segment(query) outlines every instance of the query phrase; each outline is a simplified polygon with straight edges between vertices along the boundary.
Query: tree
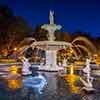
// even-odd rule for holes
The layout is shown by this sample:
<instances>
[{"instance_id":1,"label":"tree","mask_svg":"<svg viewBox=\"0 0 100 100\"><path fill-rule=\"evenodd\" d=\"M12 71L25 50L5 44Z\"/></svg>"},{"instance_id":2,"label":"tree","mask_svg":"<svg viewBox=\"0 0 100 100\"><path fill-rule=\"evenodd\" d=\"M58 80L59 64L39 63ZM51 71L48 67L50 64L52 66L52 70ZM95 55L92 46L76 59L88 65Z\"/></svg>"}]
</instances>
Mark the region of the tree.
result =
<instances>
[{"instance_id":1,"label":"tree","mask_svg":"<svg viewBox=\"0 0 100 100\"><path fill-rule=\"evenodd\" d=\"M12 49L12 50L17 46L19 45L22 40L24 40L24 38L28 36L32 31L32 29L23 18L18 16L14 16L14 15L11 9L7 6L0 6L0 48L1 50L6 49L6 51L8 51Z\"/></svg>"},{"instance_id":2,"label":"tree","mask_svg":"<svg viewBox=\"0 0 100 100\"><path fill-rule=\"evenodd\" d=\"M0 49L2 49L8 41L8 28L10 24L12 19L14 16L12 11L8 6L4 5L0 5Z\"/></svg>"},{"instance_id":3,"label":"tree","mask_svg":"<svg viewBox=\"0 0 100 100\"><path fill-rule=\"evenodd\" d=\"M11 20L14 16L13 12L12 11L8 6L4 5L0 5L0 32L7 32L8 27L11 22Z\"/></svg>"},{"instance_id":4,"label":"tree","mask_svg":"<svg viewBox=\"0 0 100 100\"><path fill-rule=\"evenodd\" d=\"M46 31L46 30L41 28L42 25L38 25L35 30L33 34L33 36L37 41L41 41L48 40L48 31Z\"/></svg>"},{"instance_id":5,"label":"tree","mask_svg":"<svg viewBox=\"0 0 100 100\"><path fill-rule=\"evenodd\" d=\"M13 46L15 46L19 44L20 44L21 41L25 39L23 38L26 38L32 31L32 29L26 22L22 17L17 16L12 19L13 20L11 24L10 23L8 31L9 33L9 44L12 44L13 42Z\"/></svg>"},{"instance_id":6,"label":"tree","mask_svg":"<svg viewBox=\"0 0 100 100\"><path fill-rule=\"evenodd\" d=\"M68 32L55 32L56 41L63 41L70 42L72 40L71 37Z\"/></svg>"},{"instance_id":7,"label":"tree","mask_svg":"<svg viewBox=\"0 0 100 100\"><path fill-rule=\"evenodd\" d=\"M76 30L75 32L71 34L73 39L79 36L82 36L87 38L91 40L93 39L91 36L89 32L83 32L80 30Z\"/></svg>"}]
</instances>

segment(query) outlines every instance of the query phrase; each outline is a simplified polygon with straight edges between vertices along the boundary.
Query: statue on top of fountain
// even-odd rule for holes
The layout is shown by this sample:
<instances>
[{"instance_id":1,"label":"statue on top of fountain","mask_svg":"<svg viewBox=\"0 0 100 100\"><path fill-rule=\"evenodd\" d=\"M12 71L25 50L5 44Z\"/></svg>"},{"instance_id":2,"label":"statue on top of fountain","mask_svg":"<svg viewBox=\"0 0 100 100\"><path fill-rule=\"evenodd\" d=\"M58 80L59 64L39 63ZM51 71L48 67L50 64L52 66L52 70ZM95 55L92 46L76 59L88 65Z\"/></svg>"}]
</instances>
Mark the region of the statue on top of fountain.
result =
<instances>
[{"instance_id":1,"label":"statue on top of fountain","mask_svg":"<svg viewBox=\"0 0 100 100\"><path fill-rule=\"evenodd\" d=\"M40 27L47 30L49 35L48 38L49 41L54 41L55 39L54 33L56 30L60 30L61 29L61 25L56 25L54 22L54 15L53 17L54 13L53 11L50 11L49 18L50 24L45 24L42 26Z\"/></svg>"},{"instance_id":2,"label":"statue on top of fountain","mask_svg":"<svg viewBox=\"0 0 100 100\"><path fill-rule=\"evenodd\" d=\"M54 23L54 15L53 17L54 13L53 11L50 11L49 17L50 23L51 24L53 25Z\"/></svg>"}]
</instances>

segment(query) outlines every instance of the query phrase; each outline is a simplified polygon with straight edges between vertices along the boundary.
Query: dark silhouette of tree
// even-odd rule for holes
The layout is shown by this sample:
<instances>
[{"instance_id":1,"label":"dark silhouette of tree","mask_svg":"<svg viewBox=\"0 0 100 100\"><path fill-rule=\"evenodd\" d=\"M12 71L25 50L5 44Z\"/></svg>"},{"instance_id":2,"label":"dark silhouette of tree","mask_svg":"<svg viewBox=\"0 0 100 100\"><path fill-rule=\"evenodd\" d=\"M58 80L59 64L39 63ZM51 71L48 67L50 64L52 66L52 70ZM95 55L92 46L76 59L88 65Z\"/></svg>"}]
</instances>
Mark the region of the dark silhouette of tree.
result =
<instances>
[{"instance_id":1,"label":"dark silhouette of tree","mask_svg":"<svg viewBox=\"0 0 100 100\"><path fill-rule=\"evenodd\" d=\"M0 5L0 49L4 47L4 46L8 41L8 28L10 24L13 17L14 17L13 14L12 10L7 6L3 5Z\"/></svg>"},{"instance_id":2,"label":"dark silhouette of tree","mask_svg":"<svg viewBox=\"0 0 100 100\"><path fill-rule=\"evenodd\" d=\"M48 31L44 29L41 29L41 26L43 25L38 25L35 30L33 34L33 36L37 41L41 41L48 40ZM69 33L65 32L56 32L54 33L55 35L55 40L58 41L63 41L70 42L71 41L71 37L70 37Z\"/></svg>"},{"instance_id":3,"label":"dark silhouette of tree","mask_svg":"<svg viewBox=\"0 0 100 100\"><path fill-rule=\"evenodd\" d=\"M13 12L12 11L9 7L4 5L0 5L0 31L5 32L7 31L8 27L11 22L11 20L14 16Z\"/></svg>"},{"instance_id":4,"label":"dark silhouette of tree","mask_svg":"<svg viewBox=\"0 0 100 100\"><path fill-rule=\"evenodd\" d=\"M72 40L70 34L67 32L55 32L56 41L62 41L71 42Z\"/></svg>"},{"instance_id":5,"label":"dark silhouette of tree","mask_svg":"<svg viewBox=\"0 0 100 100\"><path fill-rule=\"evenodd\" d=\"M43 25L38 25L35 30L33 34L33 36L37 41L41 41L48 40L48 31L45 30L40 27Z\"/></svg>"},{"instance_id":6,"label":"dark silhouette of tree","mask_svg":"<svg viewBox=\"0 0 100 100\"><path fill-rule=\"evenodd\" d=\"M85 32L80 31L82 30L79 30L75 31L73 34L72 32L72 37L73 39L79 36L82 36L87 38L91 40L92 38L90 34L91 33Z\"/></svg>"},{"instance_id":7,"label":"dark silhouette of tree","mask_svg":"<svg viewBox=\"0 0 100 100\"><path fill-rule=\"evenodd\" d=\"M26 22L22 17L16 16L18 17L15 17L11 20L13 20L11 24L10 24L8 29L9 35L9 41L11 45L13 42L13 46L15 46L16 44L16 47L18 43L19 44L23 39L24 41L24 37L25 39L28 35L28 34L32 32L32 29ZM15 43L15 44L14 45L14 43Z\"/></svg>"},{"instance_id":8,"label":"dark silhouette of tree","mask_svg":"<svg viewBox=\"0 0 100 100\"><path fill-rule=\"evenodd\" d=\"M12 49L14 49L14 47L17 47L20 43L20 41L24 40L24 38L28 36L28 34L32 32L32 29L23 18L18 16L14 16L13 12L12 11L8 6L2 6L4 5L0 6L0 49L7 49L8 51Z\"/></svg>"},{"instance_id":9,"label":"dark silhouette of tree","mask_svg":"<svg viewBox=\"0 0 100 100\"><path fill-rule=\"evenodd\" d=\"M97 37L96 39L95 37L94 44L96 46L97 52L100 56L100 37Z\"/></svg>"}]
</instances>

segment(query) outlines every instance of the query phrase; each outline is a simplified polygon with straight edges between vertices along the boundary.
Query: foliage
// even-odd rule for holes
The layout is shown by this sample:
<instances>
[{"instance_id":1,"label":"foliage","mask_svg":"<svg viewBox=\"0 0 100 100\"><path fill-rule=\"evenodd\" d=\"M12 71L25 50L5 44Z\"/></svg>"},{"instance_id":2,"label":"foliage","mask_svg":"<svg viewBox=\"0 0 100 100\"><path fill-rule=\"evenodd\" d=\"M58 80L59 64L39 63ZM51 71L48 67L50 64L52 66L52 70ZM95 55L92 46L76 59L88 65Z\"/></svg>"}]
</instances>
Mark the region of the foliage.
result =
<instances>
[{"instance_id":1,"label":"foliage","mask_svg":"<svg viewBox=\"0 0 100 100\"><path fill-rule=\"evenodd\" d=\"M37 41L41 41L48 40L48 32L40 27L43 25L38 25L35 30L33 34L33 36Z\"/></svg>"},{"instance_id":2,"label":"foliage","mask_svg":"<svg viewBox=\"0 0 100 100\"><path fill-rule=\"evenodd\" d=\"M73 63L74 63L75 59L71 56L67 58L67 60L70 64Z\"/></svg>"},{"instance_id":3,"label":"foliage","mask_svg":"<svg viewBox=\"0 0 100 100\"><path fill-rule=\"evenodd\" d=\"M14 16L14 15L11 9L7 6L0 6L0 49L3 50L5 49L6 53L7 53L12 50L17 46L19 45L20 41L22 41L26 36L27 38L28 34L32 32L32 29L31 28L22 17L18 17Z\"/></svg>"},{"instance_id":4,"label":"foliage","mask_svg":"<svg viewBox=\"0 0 100 100\"><path fill-rule=\"evenodd\" d=\"M62 41L71 42L72 41L71 37L68 32L55 32L56 41Z\"/></svg>"}]
</instances>

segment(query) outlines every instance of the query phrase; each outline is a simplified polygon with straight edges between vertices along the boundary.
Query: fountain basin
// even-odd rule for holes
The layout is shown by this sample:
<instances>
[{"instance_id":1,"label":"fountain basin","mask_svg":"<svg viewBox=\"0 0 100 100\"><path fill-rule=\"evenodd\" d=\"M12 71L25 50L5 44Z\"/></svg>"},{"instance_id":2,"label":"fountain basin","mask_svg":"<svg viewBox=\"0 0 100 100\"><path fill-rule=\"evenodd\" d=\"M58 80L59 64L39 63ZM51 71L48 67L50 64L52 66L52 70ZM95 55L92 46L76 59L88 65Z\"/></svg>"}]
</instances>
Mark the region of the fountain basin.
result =
<instances>
[{"instance_id":1,"label":"fountain basin","mask_svg":"<svg viewBox=\"0 0 100 100\"><path fill-rule=\"evenodd\" d=\"M38 42L33 42L31 46L34 47L38 47L44 50L57 50L62 49L62 48L71 46L71 43L70 43L63 41L36 41Z\"/></svg>"}]
</instances>

